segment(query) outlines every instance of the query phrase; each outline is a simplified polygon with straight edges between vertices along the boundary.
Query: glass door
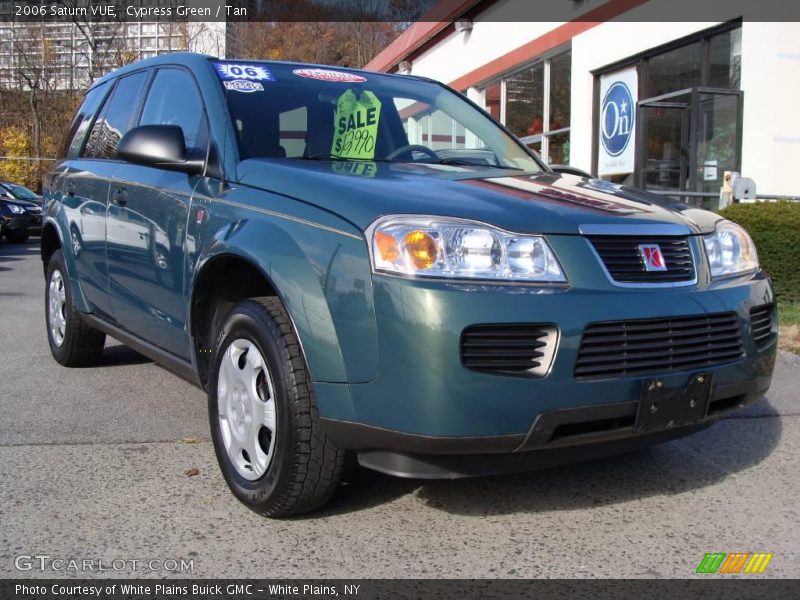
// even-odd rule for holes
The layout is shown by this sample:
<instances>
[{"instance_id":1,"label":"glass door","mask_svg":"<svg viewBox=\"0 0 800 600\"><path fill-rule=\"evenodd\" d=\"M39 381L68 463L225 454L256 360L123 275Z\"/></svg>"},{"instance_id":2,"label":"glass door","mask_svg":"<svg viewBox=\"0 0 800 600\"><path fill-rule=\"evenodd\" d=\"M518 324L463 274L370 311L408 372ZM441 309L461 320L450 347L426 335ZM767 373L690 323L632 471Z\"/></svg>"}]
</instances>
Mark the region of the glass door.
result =
<instances>
[{"instance_id":1,"label":"glass door","mask_svg":"<svg viewBox=\"0 0 800 600\"><path fill-rule=\"evenodd\" d=\"M689 174L689 124L690 120L689 105L685 103L660 101L650 102L641 102L638 111L639 129L637 155L639 187L649 190L686 190Z\"/></svg>"},{"instance_id":2,"label":"glass door","mask_svg":"<svg viewBox=\"0 0 800 600\"><path fill-rule=\"evenodd\" d=\"M691 196L684 196L684 202L700 206L715 206L725 171L741 171L742 91L695 87L638 102L637 116L636 184L643 189L658 191L679 191L690 192Z\"/></svg>"},{"instance_id":3,"label":"glass door","mask_svg":"<svg viewBox=\"0 0 800 600\"><path fill-rule=\"evenodd\" d=\"M724 171L740 171L741 126L739 121L741 113L741 94L737 93L705 91L699 90L696 95L698 104L696 130L697 134L697 162L694 169L695 182L693 187L694 191L718 194L723 182Z\"/></svg>"}]
</instances>

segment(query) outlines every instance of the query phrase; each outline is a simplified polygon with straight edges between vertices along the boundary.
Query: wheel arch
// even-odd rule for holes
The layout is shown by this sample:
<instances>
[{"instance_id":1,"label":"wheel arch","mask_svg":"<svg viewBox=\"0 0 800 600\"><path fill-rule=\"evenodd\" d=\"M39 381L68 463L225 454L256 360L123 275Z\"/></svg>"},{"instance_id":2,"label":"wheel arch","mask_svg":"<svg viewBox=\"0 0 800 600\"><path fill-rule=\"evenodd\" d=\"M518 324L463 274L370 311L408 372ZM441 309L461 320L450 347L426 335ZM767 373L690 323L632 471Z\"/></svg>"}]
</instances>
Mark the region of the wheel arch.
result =
<instances>
[{"instance_id":1,"label":"wheel arch","mask_svg":"<svg viewBox=\"0 0 800 600\"><path fill-rule=\"evenodd\" d=\"M236 247L220 247L213 250L199 261L191 284L188 321L189 331L193 344L197 369L201 382L206 385L215 341L214 337L229 310L237 303L249 297L273 296L279 299L288 313L313 381L347 381L344 360L337 344L334 325L318 280L314 278L310 263L306 269L293 268L290 279L270 262L270 275L261 267L262 261ZM314 306L314 324L309 318L309 304ZM289 280L293 285L286 285Z\"/></svg>"},{"instance_id":2,"label":"wheel arch","mask_svg":"<svg viewBox=\"0 0 800 600\"><path fill-rule=\"evenodd\" d=\"M63 246L60 233L56 225L47 220L43 226L41 233L40 244L40 252L41 258L45 272L49 261L54 252Z\"/></svg>"},{"instance_id":3,"label":"wheel arch","mask_svg":"<svg viewBox=\"0 0 800 600\"><path fill-rule=\"evenodd\" d=\"M76 269L75 260L70 242L65 244L65 235L69 237L68 228L65 224L66 218L63 212L55 215L46 217L42 226L40 242L40 254L42 261L44 275L46 276L48 263L53 254L60 249L63 253L64 263L72 294L73 301L77 310L86 313L91 312L82 291Z\"/></svg>"}]
</instances>

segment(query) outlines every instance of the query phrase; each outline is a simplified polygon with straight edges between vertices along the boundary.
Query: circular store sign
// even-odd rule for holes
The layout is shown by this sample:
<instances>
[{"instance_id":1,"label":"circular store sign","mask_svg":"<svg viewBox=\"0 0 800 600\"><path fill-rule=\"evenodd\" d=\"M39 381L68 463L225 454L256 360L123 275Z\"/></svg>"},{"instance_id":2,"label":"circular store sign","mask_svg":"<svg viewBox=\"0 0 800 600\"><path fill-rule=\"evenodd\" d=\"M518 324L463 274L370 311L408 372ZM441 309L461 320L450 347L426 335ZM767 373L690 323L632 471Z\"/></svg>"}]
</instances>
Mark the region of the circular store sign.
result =
<instances>
[{"instance_id":1,"label":"circular store sign","mask_svg":"<svg viewBox=\"0 0 800 600\"><path fill-rule=\"evenodd\" d=\"M297 69L292 72L298 76L326 81L344 83L356 83L367 82L366 78L356 74L325 69L309 68L307 69Z\"/></svg>"},{"instance_id":2,"label":"circular store sign","mask_svg":"<svg viewBox=\"0 0 800 600\"><path fill-rule=\"evenodd\" d=\"M619 156L627 147L631 139L634 126L635 107L630 90L625 83L619 81L612 84L606 93L601 106L602 111L601 130L601 141L606 152L611 156Z\"/></svg>"}]
</instances>

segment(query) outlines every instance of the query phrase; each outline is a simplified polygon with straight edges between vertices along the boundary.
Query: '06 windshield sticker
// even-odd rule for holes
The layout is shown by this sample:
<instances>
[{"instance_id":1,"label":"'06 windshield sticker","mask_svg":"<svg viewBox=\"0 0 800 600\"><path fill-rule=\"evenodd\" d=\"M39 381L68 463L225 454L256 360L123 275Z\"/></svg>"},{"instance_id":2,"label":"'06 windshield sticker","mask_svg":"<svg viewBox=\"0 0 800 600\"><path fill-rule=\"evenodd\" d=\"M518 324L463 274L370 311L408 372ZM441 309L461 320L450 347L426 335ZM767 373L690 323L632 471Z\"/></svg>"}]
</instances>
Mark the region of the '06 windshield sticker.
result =
<instances>
[{"instance_id":1,"label":"'06 windshield sticker","mask_svg":"<svg viewBox=\"0 0 800 600\"><path fill-rule=\"evenodd\" d=\"M378 125L381 108L381 103L372 91L364 91L358 99L352 89L349 89L339 97L334 117L334 123L335 133L333 138L331 154L336 157L350 159L363 159L370 160L374 158Z\"/></svg>"},{"instance_id":2,"label":"'06 windshield sticker","mask_svg":"<svg viewBox=\"0 0 800 600\"><path fill-rule=\"evenodd\" d=\"M227 80L223 81L224 87L228 90L246 93L250 93L258 91L263 91L264 89L261 83L256 81L242 80Z\"/></svg>"},{"instance_id":3,"label":"'06 windshield sticker","mask_svg":"<svg viewBox=\"0 0 800 600\"><path fill-rule=\"evenodd\" d=\"M306 68L304 69L297 69L293 70L293 74L302 77L331 82L346 83L359 83L366 82L367 78L356 74L332 70L315 68Z\"/></svg>"},{"instance_id":4,"label":"'06 windshield sticker","mask_svg":"<svg viewBox=\"0 0 800 600\"><path fill-rule=\"evenodd\" d=\"M242 80L265 81L275 81L274 77L266 67L262 65L231 63L224 63L216 62L214 65L221 80Z\"/></svg>"}]
</instances>

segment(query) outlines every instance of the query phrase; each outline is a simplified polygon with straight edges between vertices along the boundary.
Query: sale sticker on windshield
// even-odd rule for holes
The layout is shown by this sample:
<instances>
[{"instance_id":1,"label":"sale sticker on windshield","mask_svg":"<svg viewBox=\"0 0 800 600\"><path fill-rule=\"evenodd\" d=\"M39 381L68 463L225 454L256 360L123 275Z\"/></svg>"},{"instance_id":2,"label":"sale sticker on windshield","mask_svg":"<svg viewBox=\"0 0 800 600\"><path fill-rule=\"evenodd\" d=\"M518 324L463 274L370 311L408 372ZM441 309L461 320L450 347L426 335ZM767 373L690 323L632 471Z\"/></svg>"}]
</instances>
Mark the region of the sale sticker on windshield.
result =
<instances>
[{"instance_id":1,"label":"sale sticker on windshield","mask_svg":"<svg viewBox=\"0 0 800 600\"><path fill-rule=\"evenodd\" d=\"M332 144L331 154L336 157L350 159L361 159L370 160L374 158L381 107L381 103L371 90L362 92L360 97L356 97L353 90L349 89L339 97L334 117L334 124L335 132Z\"/></svg>"},{"instance_id":2,"label":"sale sticker on windshield","mask_svg":"<svg viewBox=\"0 0 800 600\"><path fill-rule=\"evenodd\" d=\"M219 76L223 80L234 80L275 81L274 77L266 67L262 65L235 63L226 63L216 62L214 65Z\"/></svg>"}]
</instances>

